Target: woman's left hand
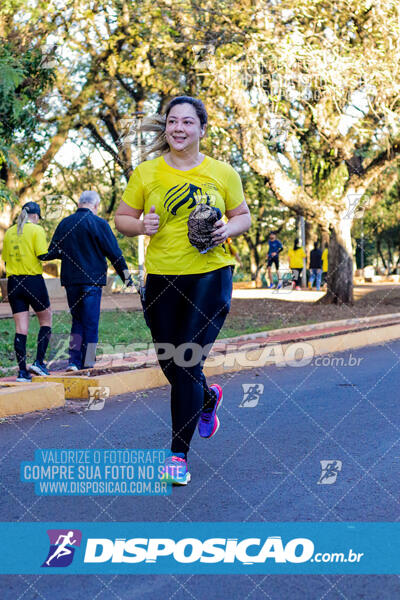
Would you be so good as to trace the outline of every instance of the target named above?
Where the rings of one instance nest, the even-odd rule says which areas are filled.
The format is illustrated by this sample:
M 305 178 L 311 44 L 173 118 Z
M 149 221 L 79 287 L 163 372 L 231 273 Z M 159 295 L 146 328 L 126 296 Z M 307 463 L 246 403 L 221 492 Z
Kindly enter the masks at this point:
M 228 223 L 226 223 L 221 219 L 214 224 L 214 228 L 212 234 L 212 238 L 215 245 L 223 244 L 229 236 Z

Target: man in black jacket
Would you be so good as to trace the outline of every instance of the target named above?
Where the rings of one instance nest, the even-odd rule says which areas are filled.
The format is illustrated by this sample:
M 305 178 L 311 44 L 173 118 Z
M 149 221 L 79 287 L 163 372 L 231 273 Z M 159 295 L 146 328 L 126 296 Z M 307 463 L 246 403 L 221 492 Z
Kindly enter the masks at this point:
M 309 287 L 311 290 L 316 279 L 316 287 L 317 291 L 321 291 L 320 290 L 322 271 L 322 251 L 318 246 L 318 242 L 314 242 L 314 249 L 310 253 L 310 262 L 309 266 L 310 272 Z
M 60 222 L 55 231 L 49 247 L 48 254 L 39 258 L 47 260 L 61 259 L 61 285 L 65 287 L 69 306 L 72 317 L 72 324 L 69 348 L 69 364 L 67 370 L 72 371 L 92 367 L 95 362 L 96 347 L 98 339 L 98 330 L 102 289 L 107 280 L 107 266 L 106 257 L 110 260 L 123 282 L 132 286 L 127 265 L 114 235 L 108 223 L 97 215 L 100 199 L 96 191 L 84 191 L 80 198 L 77 211 Z

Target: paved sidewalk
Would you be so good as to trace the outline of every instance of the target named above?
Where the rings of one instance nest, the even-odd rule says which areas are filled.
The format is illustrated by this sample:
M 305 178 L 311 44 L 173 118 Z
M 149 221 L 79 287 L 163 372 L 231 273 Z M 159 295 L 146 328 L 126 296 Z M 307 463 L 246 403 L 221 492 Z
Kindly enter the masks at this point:
M 108 311 L 119 310 L 124 311 L 136 311 L 141 310 L 141 305 L 139 297 L 137 293 L 122 293 L 120 294 L 116 293 L 111 295 L 104 295 L 103 293 L 101 304 L 101 311 Z M 54 299 L 51 303 L 53 313 L 57 313 L 69 310 L 66 299 Z M 8 302 L 0 302 L 0 318 L 11 318 L 12 314 L 10 306 Z
M 262 288 L 258 289 L 251 288 L 247 289 L 238 288 L 233 290 L 232 298 L 238 300 L 277 300 L 292 303 L 315 303 L 326 293 L 313 290 L 304 290 L 298 291 L 285 288 L 279 290 Z M 115 293 L 107 296 L 103 294 L 101 308 L 102 311 L 122 310 L 125 311 L 136 311 L 141 310 L 141 305 L 139 297 L 136 292 Z M 388 283 L 380 283 L 378 284 L 359 284 L 354 287 L 354 298 L 356 302 L 365 296 L 379 290 L 384 290 L 388 298 L 391 291 L 400 288 L 400 284 Z M 52 300 L 52 305 L 53 313 L 68 311 L 68 306 L 65 298 Z M 8 302 L 0 302 L 0 318 L 12 318 L 10 306 Z

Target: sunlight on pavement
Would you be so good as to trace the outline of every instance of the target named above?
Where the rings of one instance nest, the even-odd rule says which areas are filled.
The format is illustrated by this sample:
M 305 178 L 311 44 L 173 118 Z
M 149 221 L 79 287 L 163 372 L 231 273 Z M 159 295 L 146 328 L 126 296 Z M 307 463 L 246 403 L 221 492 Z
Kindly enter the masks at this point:
M 234 289 L 232 297 L 239 299 L 276 299 L 293 302 L 315 302 L 324 296 L 326 292 L 324 291 L 316 292 L 318 291 L 303 290 L 299 291 L 293 290 L 278 290 L 274 289 L 270 290 L 266 289 Z

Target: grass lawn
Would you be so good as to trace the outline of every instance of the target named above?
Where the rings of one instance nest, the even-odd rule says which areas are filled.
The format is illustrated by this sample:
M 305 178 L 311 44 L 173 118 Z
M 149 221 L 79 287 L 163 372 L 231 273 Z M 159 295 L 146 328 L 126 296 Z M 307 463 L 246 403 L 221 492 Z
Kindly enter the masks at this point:
M 102 313 L 100 320 L 99 334 L 101 342 L 99 346 L 99 353 L 123 352 L 122 347 L 130 346 L 134 342 L 146 342 L 151 341 L 150 332 L 146 326 L 141 312 L 133 312 L 114 311 Z M 13 319 L 0 319 L 0 366 L 4 368 L 15 366 L 14 343 L 14 337 L 15 331 Z M 69 312 L 53 314 L 52 342 L 51 340 L 48 356 L 53 357 L 59 348 L 64 346 L 64 353 L 58 358 L 65 358 L 65 347 L 68 341 L 71 324 L 71 318 Z M 27 355 L 28 363 L 35 359 L 37 336 L 39 328 L 37 318 L 33 315 L 30 320 L 29 331 L 27 343 Z
M 353 306 L 316 304 L 312 302 L 289 302 L 278 299 L 233 299 L 230 312 L 218 338 L 227 338 L 254 332 L 271 330 L 312 323 L 389 313 L 398 313 L 400 309 L 400 285 L 371 285 L 358 286 L 355 290 L 355 302 Z M 128 352 L 138 349 L 138 345 L 151 341 L 150 333 L 144 321 L 141 311 L 131 311 L 118 310 L 101 312 L 98 351 L 97 355 Z M 66 350 L 68 345 L 71 318 L 68 311 L 53 314 L 53 333 L 47 358 L 52 360 L 67 358 Z M 14 340 L 14 323 L 12 319 L 0 319 L 0 365 L 3 369 L 3 374 L 13 374 L 4 372 L 4 368 L 15 367 L 15 361 L 13 344 Z M 34 361 L 38 326 L 36 317 L 31 317 L 27 348 L 28 363 Z
M 133 351 L 138 348 L 138 344 L 151 341 L 150 332 L 145 323 L 141 312 L 110 311 L 101 313 L 99 331 L 98 358 L 102 354 L 108 354 Z M 63 359 L 67 357 L 66 353 L 71 323 L 71 318 L 68 312 L 53 314 L 53 324 L 52 339 L 46 359 L 57 357 Z M 242 318 L 229 317 L 218 338 L 227 338 L 257 331 L 268 330 L 282 327 L 281 319 L 276 319 L 268 323 L 260 322 L 255 318 Z M 15 329 L 13 319 L 0 319 L 0 365 L 3 369 L 15 366 L 14 350 L 13 346 Z M 29 363 L 35 359 L 37 334 L 39 329 L 37 318 L 33 315 L 30 320 L 29 333 L 27 343 L 27 358 Z

